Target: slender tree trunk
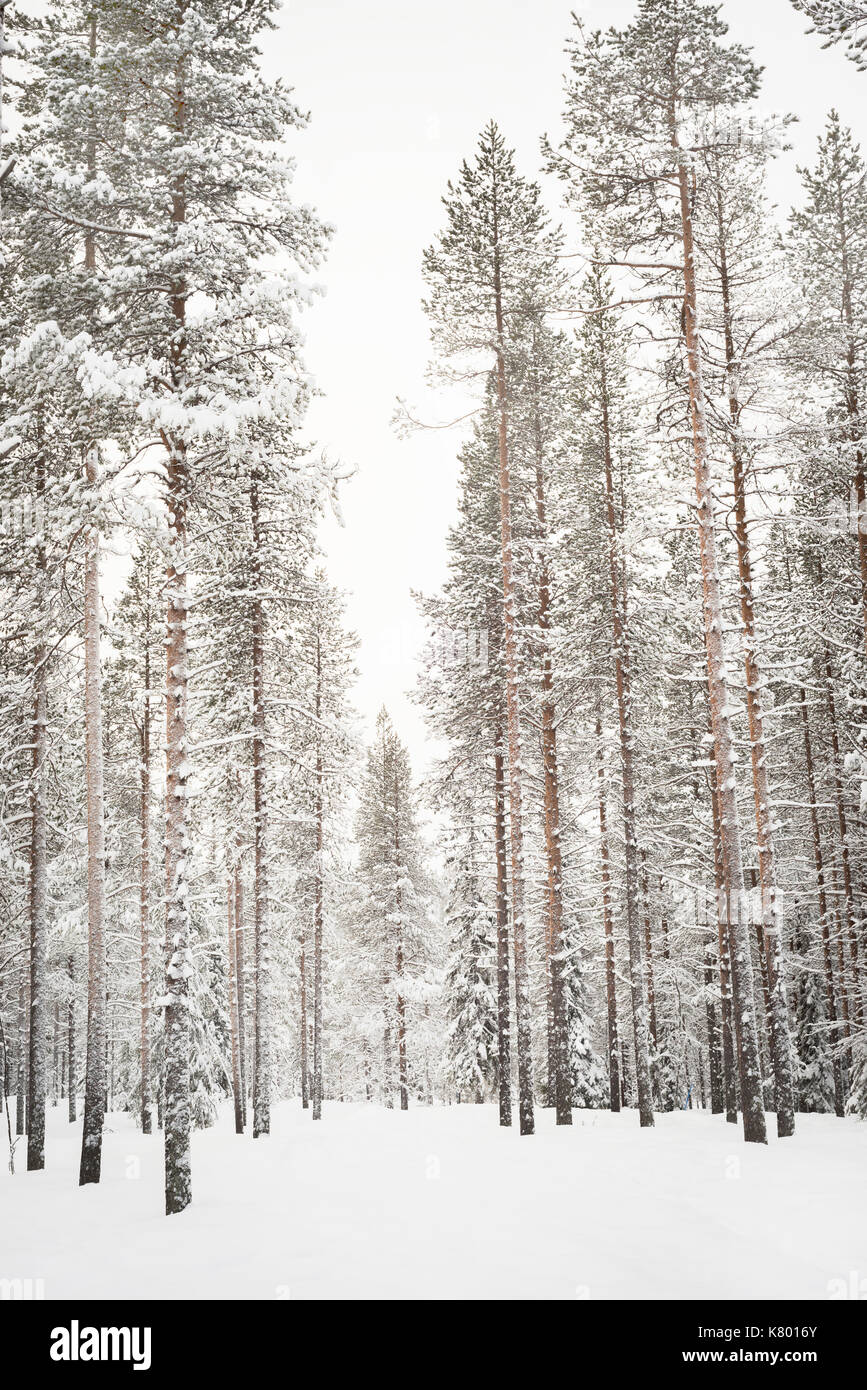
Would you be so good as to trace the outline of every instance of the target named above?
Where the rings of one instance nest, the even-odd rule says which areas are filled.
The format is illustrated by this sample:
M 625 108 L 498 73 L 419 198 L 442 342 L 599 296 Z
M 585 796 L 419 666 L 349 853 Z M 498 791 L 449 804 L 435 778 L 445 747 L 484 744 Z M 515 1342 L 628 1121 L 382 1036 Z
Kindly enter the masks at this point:
M 307 939 L 305 926 L 301 941 L 300 960 L 300 1055 L 302 1106 L 305 1110 L 309 1108 L 310 1090 L 309 1080 L 310 1076 L 308 1050 L 307 968 Z
M 186 450 L 177 442 L 168 445 L 168 486 L 171 556 L 167 577 L 166 754 L 166 971 L 164 1116 L 166 1213 L 171 1214 L 184 1210 L 191 1200 L 190 1137 L 191 1133 L 189 979 L 191 973 L 189 904 L 188 900 L 187 739 L 188 660 L 187 515 L 188 480 Z
M 167 456 L 166 499 L 169 535 L 169 561 L 167 575 L 166 698 L 166 823 L 165 846 L 166 894 L 165 1062 L 163 1103 L 166 1213 L 182 1212 L 192 1200 L 190 1141 L 191 1133 L 189 979 L 192 972 L 189 896 L 189 820 L 187 804 L 188 756 L 188 512 L 191 481 L 185 440 L 161 433 Z M 187 282 L 182 275 L 171 286 L 169 307 L 175 325 L 170 344 L 170 374 L 173 391 L 182 392 L 185 386 L 188 343 L 186 324 Z M 177 60 L 172 105 L 172 129 L 179 143 L 186 137 L 186 54 L 180 53 Z M 187 219 L 186 173 L 179 172 L 172 179 L 170 224 L 175 235 Z M 178 26 L 184 21 L 184 7 L 177 4 Z
M 262 597 L 259 558 L 262 552 L 261 520 L 258 476 L 254 474 L 251 484 L 250 500 L 255 572 L 253 610 L 253 732 L 255 971 L 256 983 L 255 1062 L 253 1108 L 253 1138 L 270 1134 L 271 1050 L 271 1031 L 270 929 L 267 872 L 267 794 L 265 694 L 265 611 Z
M 708 937 L 705 948 L 705 975 L 706 1012 L 711 1103 L 712 1114 L 720 1114 L 725 1112 L 721 1045 L 722 1041 L 720 1020 L 713 996 L 715 973 L 715 949 L 712 937 Z
M 843 764 L 838 728 L 836 701 L 833 685 L 834 674 L 828 644 L 823 641 L 823 668 L 831 753 L 832 782 L 840 846 L 840 860 L 843 884 L 843 895 L 852 985 L 852 1022 L 860 1027 L 862 1011 L 858 934 L 859 920 L 855 897 L 850 850 L 850 828 L 846 811 L 842 768 Z M 823 581 L 821 562 L 817 561 L 820 585 Z
M 867 490 L 861 409 L 861 392 L 859 379 L 862 350 L 860 343 L 861 331 L 857 322 L 854 304 L 855 282 L 853 277 L 851 245 L 842 184 L 839 179 L 833 190 L 836 207 L 837 233 L 840 241 L 842 278 L 841 293 L 842 322 L 846 337 L 846 367 L 843 385 L 844 407 L 849 421 L 849 438 L 854 454 L 853 482 L 858 512 L 857 539 L 861 596 L 861 617 L 864 646 L 867 654 Z
M 620 1051 L 616 989 L 616 967 L 613 916 L 611 898 L 611 872 L 607 817 L 607 805 L 604 746 L 603 742 L 601 712 L 596 713 L 596 737 L 602 895 L 605 950 L 610 1109 L 613 1113 L 621 1110 Z
M 522 790 L 522 760 L 519 691 L 516 599 L 513 566 L 511 467 L 508 440 L 508 396 L 506 380 L 504 320 L 499 248 L 499 225 L 495 188 L 494 193 L 494 284 L 496 327 L 496 386 L 498 413 L 499 488 L 503 603 L 503 648 L 505 671 L 510 816 L 511 874 L 515 992 L 516 1002 L 516 1043 L 518 1070 L 519 1130 L 522 1135 L 534 1133 L 534 1092 L 529 980 L 526 940 Z
M 74 957 L 70 954 L 67 959 L 67 972 L 69 983 L 69 994 L 67 1006 L 67 1085 L 68 1117 L 70 1124 L 77 1120 L 77 1060 L 75 1010 L 75 972 Z
M 56 1108 L 60 1098 L 62 1085 L 61 1078 L 60 1017 L 60 1007 L 59 1000 L 55 998 L 53 1016 L 53 1046 L 52 1069 L 52 1106 Z
M 824 860 L 818 815 L 816 786 L 809 718 L 805 693 L 802 685 L 799 689 L 799 711 L 803 735 L 812 838 L 822 941 L 827 1013 L 832 1052 L 835 1100 L 835 1114 L 842 1118 L 846 1112 L 842 1070 L 839 1049 L 842 1040 L 839 1034 L 838 1011 L 833 968 Z
M 538 404 L 534 421 L 536 462 L 535 477 L 535 500 L 542 550 L 537 589 L 538 597 L 539 655 L 541 671 L 541 741 L 544 788 L 544 828 L 548 878 L 547 890 L 548 950 L 552 1047 L 549 1062 L 549 1089 L 553 1090 L 557 1125 L 572 1125 L 572 1090 L 569 1069 L 568 1027 L 563 960 L 563 882 L 559 772 L 554 681 L 550 639 L 552 590 L 547 548 L 548 532 L 546 483 Z
M 230 875 L 227 882 L 227 973 L 233 1091 L 235 1130 L 236 1134 L 242 1134 L 244 1130 L 244 1122 L 238 1038 L 237 975 L 237 955 L 235 939 L 234 900 L 234 877 Z
M 645 850 L 641 850 L 641 892 L 643 909 L 644 943 L 646 959 L 646 974 L 650 1035 L 655 1053 L 659 1050 L 659 1030 L 656 1006 L 656 998 L 654 978 L 650 893 Z
M 46 788 L 48 745 L 47 714 L 47 647 L 40 637 L 35 650 L 33 666 L 33 709 L 30 802 L 31 826 L 30 830 L 29 959 L 27 1110 L 25 1119 L 27 1135 L 27 1170 L 42 1170 L 45 1163 L 45 1119 L 47 1002 L 45 998 L 47 954 L 47 821 Z M 44 545 L 41 541 L 37 550 L 37 611 L 41 610 L 47 598 L 47 560 Z M 45 459 L 40 450 L 36 461 L 35 488 L 38 509 L 43 518 L 46 487 Z
M 87 1047 L 85 1081 L 84 1118 L 80 1172 L 80 1185 L 99 1182 L 101 1170 L 101 1149 L 106 1100 L 106 999 L 107 977 L 105 930 L 105 855 L 101 673 L 100 652 L 99 535 L 95 527 L 88 536 L 85 575 L 86 757 L 88 868 L 88 935 L 89 947 Z M 97 479 L 96 451 L 90 448 L 87 455 L 87 478 L 92 487 Z
M 761 899 L 761 920 L 759 926 L 760 955 L 767 975 L 769 1017 L 775 1085 L 777 1137 L 790 1137 L 795 1130 L 793 1066 L 784 973 L 782 911 L 778 895 L 773 810 L 769 783 L 762 697 L 762 682 L 756 642 L 752 562 L 746 502 L 746 477 L 747 465 L 741 421 L 742 414 L 733 330 L 733 316 L 722 191 L 717 187 L 717 207 L 727 383 L 739 577 L 739 601 L 743 635 L 746 690 Z
M 314 922 L 314 1064 L 313 1087 L 313 1120 L 320 1120 L 322 1115 L 323 1049 L 323 930 L 324 908 L 324 771 L 321 729 L 323 686 L 320 637 L 317 632 L 316 645 L 316 686 L 315 709 L 316 723 L 315 818 L 316 836 Z M 406 1086 L 406 1062 L 404 1041 L 402 1100 Z
M 512 1125 L 510 1004 L 508 889 L 505 793 L 505 767 L 502 749 L 502 731 L 499 727 L 495 732 L 494 773 L 494 821 L 496 876 L 497 934 L 497 979 L 498 1077 L 499 1122 L 504 1128 Z
M 16 1107 L 16 1135 L 23 1136 L 26 1131 L 26 1102 L 29 1085 L 28 1074 L 28 1057 L 29 1051 L 27 993 L 27 978 L 29 971 L 28 958 L 29 950 L 24 950 L 19 972 L 17 1033 Z
M 235 962 L 237 1009 L 240 1090 L 242 1115 L 242 1123 L 245 1130 L 247 1123 L 247 1096 L 248 1092 L 246 1032 L 246 974 L 244 940 L 244 906 L 243 883 L 240 861 L 240 840 L 237 844 L 238 860 L 235 865 L 233 877 L 234 889 L 234 909 L 233 916 L 236 958 Z
M 88 1008 L 83 1131 L 79 1181 L 81 1186 L 100 1181 L 102 1136 L 107 1101 L 106 1014 L 107 968 L 105 930 L 106 911 L 102 691 L 100 651 L 100 615 L 99 530 L 93 525 L 86 538 L 84 594 L 86 786 L 88 863 L 87 869 L 88 923 Z M 98 449 L 92 440 L 85 449 L 85 472 L 88 485 L 95 490 L 98 479 Z M 90 276 L 96 273 L 96 247 L 92 234 L 85 238 L 85 270 Z M 89 21 L 89 54 L 92 63 L 96 56 L 96 15 Z M 96 147 L 92 138 L 88 144 L 88 168 L 92 177 L 96 170 Z
M 45 783 L 47 767 L 47 709 L 46 648 L 41 644 L 36 652 L 31 797 L 30 899 L 30 974 L 27 1130 L 27 1170 L 42 1170 L 45 1165 L 45 1119 L 47 1002 L 45 997 L 47 953 L 47 812 L 45 796 Z
M 404 931 L 402 915 L 403 906 L 401 889 L 398 885 L 396 895 L 396 959 L 395 963 L 398 1060 L 400 1107 L 402 1111 L 408 1110 L 408 1081 L 406 1035 L 406 1009 L 403 991 L 404 961 Z M 401 874 L 400 810 L 397 772 L 395 768 L 393 792 L 394 836 L 395 865 L 397 873 Z
M 402 929 L 398 927 L 398 937 L 396 955 L 396 977 L 398 992 L 396 1002 L 398 1050 L 398 1069 L 400 1109 L 405 1112 L 408 1108 L 408 1083 L 406 1033 L 406 1007 L 401 984 L 404 973 L 404 953 Z
M 689 375 L 689 397 L 698 510 L 710 705 L 716 767 L 727 904 L 734 906 L 732 969 L 734 1007 L 741 1031 L 741 1090 L 745 1141 L 767 1143 L 753 990 L 752 963 L 744 907 L 745 892 L 728 683 L 725 654 L 723 614 L 708 447 L 706 409 L 699 324 L 692 209 L 687 161 L 679 144 L 676 113 L 673 107 L 670 114 L 670 133 L 679 182 L 683 255 L 685 336 Z
M 727 1123 L 738 1124 L 738 1087 L 737 1080 L 740 1070 L 740 1030 L 732 999 L 732 941 L 729 917 L 726 907 L 726 876 L 716 771 L 715 767 L 711 773 L 711 795 L 713 830 L 713 851 L 720 968 L 721 1003 L 723 1035 L 723 1080 Z
M 638 894 L 638 852 L 635 805 L 634 743 L 632 727 L 631 660 L 627 626 L 627 609 L 617 540 L 618 532 L 615 502 L 607 372 L 603 354 L 600 381 L 602 405 L 602 440 L 604 471 L 604 493 L 608 551 L 610 594 L 613 624 L 615 676 L 622 776 L 622 792 L 625 850 L 626 909 L 630 967 L 630 982 L 636 1063 L 636 1077 L 640 1123 L 643 1128 L 654 1125 L 648 1030 L 648 1012 L 645 989 L 645 966 L 642 949 Z
M 383 1101 L 385 1108 L 393 1109 L 392 1043 L 391 1006 L 389 994 L 390 982 L 387 978 L 385 991 L 386 999 L 383 1038 Z
M 141 1123 L 143 1135 L 152 1132 L 152 1113 L 150 1038 L 150 810 L 151 788 L 150 747 L 150 610 L 148 605 L 145 618 L 145 638 L 144 671 L 145 692 L 140 737 L 141 769 L 140 776 L 140 875 L 139 898 L 140 940 L 140 1023 Z

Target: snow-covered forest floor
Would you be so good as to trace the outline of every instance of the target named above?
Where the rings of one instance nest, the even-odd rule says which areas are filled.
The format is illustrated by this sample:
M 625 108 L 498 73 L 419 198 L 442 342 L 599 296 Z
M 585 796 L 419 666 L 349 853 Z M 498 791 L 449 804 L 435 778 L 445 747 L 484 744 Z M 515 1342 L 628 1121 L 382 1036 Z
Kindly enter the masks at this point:
M 162 1136 L 143 1137 L 127 1115 L 110 1115 L 103 1149 L 103 1182 L 86 1189 L 76 1187 L 81 1125 L 68 1125 L 61 1109 L 48 1108 L 47 1168 L 40 1172 L 3 1173 L 2 1277 L 42 1280 L 45 1298 L 554 1298 L 827 1298 L 836 1288 L 867 1277 L 867 1124 L 825 1115 L 799 1116 L 795 1139 L 744 1146 L 739 1131 L 701 1111 L 658 1115 L 653 1131 L 640 1131 L 635 1113 L 576 1112 L 573 1128 L 556 1130 L 551 1112 L 539 1111 L 534 1139 L 498 1129 L 495 1107 L 455 1106 L 389 1111 L 373 1105 L 329 1104 L 317 1126 L 295 1101 L 275 1107 L 273 1135 L 263 1142 L 234 1136 L 228 1108 L 215 1127 L 193 1136 L 194 1204 L 168 1225 L 163 1215 Z

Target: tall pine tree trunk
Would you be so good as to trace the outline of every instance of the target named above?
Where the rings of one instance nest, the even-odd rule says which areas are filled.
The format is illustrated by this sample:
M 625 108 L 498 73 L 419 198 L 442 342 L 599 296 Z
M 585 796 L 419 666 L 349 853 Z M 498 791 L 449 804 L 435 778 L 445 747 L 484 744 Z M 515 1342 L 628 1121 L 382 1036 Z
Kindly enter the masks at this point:
M 243 1102 L 242 1097 L 238 1035 L 237 972 L 237 953 L 235 941 L 234 886 L 233 876 L 229 876 L 227 883 L 227 971 L 228 997 L 231 1043 L 232 1076 L 235 1130 L 236 1134 L 242 1134 L 244 1130 Z
M 247 1126 L 247 1099 L 248 1089 L 247 1066 L 246 1025 L 246 971 L 244 941 L 244 906 L 243 883 L 240 861 L 240 837 L 238 837 L 237 844 L 238 859 L 235 865 L 233 877 L 234 889 L 234 912 L 233 916 L 236 957 L 236 983 L 240 1088 L 243 1128 Z
M 867 481 L 865 477 L 865 464 L 860 377 L 862 368 L 861 359 L 863 350 L 861 329 L 857 322 L 854 304 L 855 286 L 852 269 L 852 251 L 842 182 L 838 177 L 829 191 L 834 200 L 837 225 L 836 230 L 840 245 L 842 278 L 841 291 L 842 322 L 846 337 L 846 366 L 843 384 L 844 406 L 849 425 L 848 433 L 854 456 L 852 480 L 857 504 L 857 537 L 861 599 L 861 616 L 864 646 L 867 653 Z
M 716 767 L 727 908 L 733 910 L 732 984 L 735 1013 L 740 1025 L 741 1051 L 741 1092 L 745 1141 L 763 1143 L 767 1141 L 754 999 L 752 962 L 745 910 L 744 879 L 727 672 L 725 655 L 723 614 L 708 447 L 706 406 L 700 341 L 692 207 L 687 162 L 679 143 L 676 114 L 673 107 L 670 114 L 670 139 L 675 156 L 679 183 L 684 285 L 684 320 L 689 379 L 689 399 L 698 510 L 709 692 Z
M 107 976 L 105 930 L 105 865 L 104 790 L 100 645 L 99 532 L 94 527 L 88 536 L 85 569 L 85 701 L 88 874 L 88 1010 L 83 1133 L 79 1184 L 99 1183 L 101 1170 L 101 1153 L 106 1097 L 106 998 Z M 95 448 L 87 453 L 87 478 L 91 486 L 95 486 L 97 465 Z
M 727 1122 L 737 1124 L 738 1116 L 737 1071 L 737 1059 L 739 1055 L 738 1032 L 733 1009 L 731 983 L 731 941 L 727 917 L 723 909 L 725 901 L 725 870 L 716 776 L 713 770 L 711 776 L 711 796 L 713 831 L 713 857 L 715 892 L 715 908 L 718 931 L 718 948 L 720 981 L 724 1102 Z
M 250 490 L 251 525 L 254 557 L 254 590 L 252 624 L 253 714 L 254 886 L 255 960 L 256 997 L 254 1093 L 253 1100 L 253 1138 L 270 1134 L 271 1053 L 270 952 L 270 927 L 267 870 L 267 787 L 265 689 L 265 617 L 260 560 L 263 544 L 258 476 L 254 473 Z
M 722 1066 L 722 1040 L 720 1020 L 713 995 L 715 972 L 715 952 L 713 939 L 709 937 L 705 946 L 705 968 L 704 977 L 706 1001 L 706 1012 L 711 1108 L 712 1114 L 721 1114 L 724 1110 L 723 1073 Z
M 190 1137 L 191 1133 L 189 979 L 191 972 L 189 890 L 187 781 L 188 773 L 188 610 L 187 539 L 188 472 L 185 447 L 174 441 L 168 445 L 168 504 L 170 520 L 170 562 L 167 576 L 166 703 L 166 823 L 165 846 L 166 897 L 165 1044 L 164 1120 L 166 1213 L 171 1214 L 184 1210 L 191 1200 Z
M 549 1089 L 553 1090 L 557 1125 L 572 1124 L 568 1037 L 563 957 L 563 882 L 559 772 L 554 681 L 551 647 L 551 579 L 547 548 L 547 497 L 538 403 L 534 421 L 536 462 L 535 477 L 535 500 L 542 550 L 537 589 L 538 597 L 539 657 L 541 672 L 541 744 L 543 771 L 544 829 L 548 877 L 547 889 L 548 949 L 552 1048 L 549 1063 Z
M 47 813 L 45 784 L 47 773 L 47 649 L 41 644 L 37 649 L 34 667 L 34 686 L 35 690 L 32 748 L 30 872 L 30 958 L 29 1043 L 27 1126 L 27 1170 L 42 1170 L 45 1165 L 46 1035 L 47 1023 L 46 977 L 47 949 Z
M 799 711 L 803 735 L 811 827 L 821 932 L 826 996 L 826 1007 L 832 1052 L 835 1101 L 835 1114 L 842 1118 L 845 1113 L 845 1100 L 841 1062 L 838 1051 L 841 1040 L 838 1031 L 838 1013 L 832 956 L 824 860 L 818 815 L 816 787 L 809 719 L 805 692 L 802 685 L 799 689 Z
M 630 986 L 634 1035 L 638 1105 L 641 1127 L 651 1127 L 654 1123 L 649 1050 L 648 1021 L 639 906 L 639 879 L 632 721 L 631 662 L 627 626 L 627 608 L 618 549 L 607 373 L 603 358 L 600 379 L 602 406 L 602 438 L 604 473 L 604 495 L 608 551 L 610 596 L 613 624 L 615 676 L 622 777 L 622 795 L 625 848 L 626 910 L 630 966 Z
M 165 493 L 169 536 L 169 559 L 167 573 L 166 702 L 166 830 L 165 834 L 166 924 L 164 1121 L 165 1201 L 167 1215 L 183 1211 L 193 1199 L 189 1148 L 191 1135 L 189 978 L 192 972 L 189 894 L 189 818 L 187 800 L 188 760 L 188 633 L 189 611 L 188 572 L 188 520 L 190 473 L 185 440 L 161 432 L 167 458 Z M 169 307 L 174 323 L 169 352 L 172 390 L 180 394 L 185 387 L 188 344 L 186 325 L 187 281 L 181 276 L 172 284 Z M 176 62 L 171 126 L 179 144 L 184 141 L 186 124 L 186 54 L 181 51 Z M 176 237 L 187 219 L 187 175 L 181 171 L 172 179 L 170 225 Z M 184 23 L 184 8 L 178 4 L 178 25 Z
M 640 854 L 641 864 L 641 893 L 643 914 L 644 942 L 646 962 L 645 973 L 647 984 L 648 1009 L 650 1033 L 654 1055 L 659 1051 L 659 1030 L 656 1005 L 656 994 L 654 978 L 653 946 L 650 892 L 646 858 L 646 851 L 642 850 Z
M 323 1093 L 323 985 L 322 974 L 323 970 L 324 866 L 324 770 L 321 729 L 323 685 L 320 634 L 316 634 L 316 685 L 315 706 L 316 730 L 315 806 L 314 810 L 316 842 L 315 851 L 314 942 L 314 1048 L 313 1071 L 313 1120 L 321 1119 Z
M 858 928 L 859 923 L 851 863 L 849 819 L 846 810 L 843 777 L 843 762 L 840 743 L 836 699 L 834 692 L 834 673 L 828 644 L 823 640 L 823 670 L 830 742 L 832 782 L 840 848 L 840 862 L 843 886 L 843 901 L 851 974 L 852 988 L 850 992 L 852 1021 L 856 1026 L 860 1025 L 862 1014 Z M 819 583 L 824 583 L 821 561 L 817 559 Z
M 605 760 L 601 712 L 596 713 L 596 743 L 603 920 L 604 927 L 610 1108 L 613 1113 L 621 1110 L 620 1048 L 617 1007 L 614 925 L 611 897 L 611 868 L 608 832 Z
M 795 1130 L 793 1067 L 784 974 L 781 909 L 777 885 L 776 850 L 765 737 L 761 678 L 756 641 L 752 562 L 746 502 L 746 461 L 741 421 L 742 412 L 736 362 L 726 228 L 722 192 L 718 186 L 716 198 L 728 400 L 735 511 L 735 532 L 738 556 L 740 612 L 743 636 L 746 690 L 761 899 L 760 950 L 767 976 L 769 1021 L 775 1083 L 777 1137 L 790 1137 Z
M 522 1135 L 534 1133 L 534 1092 L 529 980 L 526 938 L 522 788 L 523 775 L 520 718 L 516 600 L 512 532 L 512 490 L 508 435 L 508 397 L 506 380 L 504 319 L 498 238 L 499 232 L 495 192 L 494 211 L 494 283 L 496 330 L 496 389 L 498 413 L 498 446 L 501 558 L 503 601 L 503 649 L 505 669 L 508 759 L 513 937 L 516 1014 L 516 1043 L 518 1070 L 519 1129 Z
M 45 997 L 47 952 L 47 819 L 46 788 L 48 745 L 47 712 L 48 653 L 44 640 L 37 641 L 33 665 L 33 709 L 30 802 L 31 824 L 30 830 L 29 963 L 27 1102 L 27 1170 L 44 1169 L 47 1001 Z M 44 544 L 40 541 L 37 551 L 37 617 L 47 599 L 47 560 Z M 46 491 L 45 459 L 40 449 L 36 462 L 35 491 L 40 515 L 44 518 L 44 499 Z
M 102 730 L 102 696 L 100 650 L 100 617 L 99 533 L 96 525 L 87 532 L 84 586 L 86 791 L 88 864 L 87 871 L 88 927 L 88 1007 L 84 1111 L 79 1185 L 100 1182 L 102 1137 L 107 1098 L 106 1047 L 106 1004 L 107 970 L 105 931 L 106 882 L 105 875 L 104 776 Z M 98 451 L 93 441 L 85 449 L 85 468 L 88 485 L 95 490 L 98 478 Z M 85 271 L 92 276 L 96 270 L 96 249 L 93 235 L 85 237 Z M 89 54 L 92 63 L 96 55 L 96 17 L 92 15 L 89 22 Z M 92 177 L 96 170 L 96 148 L 92 138 L 88 143 L 88 168 Z
M 494 823 L 496 882 L 497 937 L 497 999 L 499 1124 L 505 1128 L 512 1125 L 511 1025 L 507 849 L 505 791 L 505 763 L 502 748 L 502 729 L 497 727 L 494 740 Z
M 16 1095 L 16 1136 L 23 1136 L 26 1131 L 26 1101 L 28 1089 L 28 1056 L 29 1052 L 27 994 L 27 978 L 29 971 L 29 925 L 28 927 L 28 940 L 22 952 L 18 989 Z
M 140 945 L 140 1108 L 142 1133 L 150 1135 L 152 1128 L 152 1113 L 150 1038 L 150 805 L 151 787 L 150 724 L 150 611 L 149 606 L 146 615 L 144 680 L 145 694 L 140 735 L 140 872 L 139 895 Z
M 77 1057 L 75 1011 L 75 969 L 74 958 L 71 953 L 67 959 L 67 974 L 69 982 L 69 992 L 67 1004 L 67 1085 L 68 1119 L 71 1124 L 77 1120 Z
M 304 926 L 301 942 L 299 970 L 300 974 L 300 1053 L 302 1109 L 308 1109 L 310 1097 L 310 1075 L 308 1051 L 307 960 L 307 930 Z
M 408 1083 L 406 1029 L 406 1006 L 403 991 L 404 963 L 404 927 L 402 915 L 403 904 L 399 878 L 396 893 L 396 949 L 395 962 L 398 1069 L 400 1107 L 402 1111 L 408 1110 Z M 393 797 L 395 869 L 401 875 L 400 807 L 397 771 L 395 766 Z

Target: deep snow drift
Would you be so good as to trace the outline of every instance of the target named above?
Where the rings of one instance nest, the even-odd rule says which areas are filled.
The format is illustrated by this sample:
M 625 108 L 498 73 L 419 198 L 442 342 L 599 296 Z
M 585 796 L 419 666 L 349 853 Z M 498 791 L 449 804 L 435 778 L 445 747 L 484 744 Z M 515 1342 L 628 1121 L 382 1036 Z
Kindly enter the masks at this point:
M 24 1143 L 18 1143 L 18 1173 L 0 1175 L 0 1279 L 42 1279 L 46 1299 L 59 1298 L 702 1298 L 824 1298 L 867 1277 L 867 1124 L 825 1116 L 799 1116 L 796 1138 L 759 1147 L 743 1145 L 740 1130 L 700 1111 L 658 1116 L 654 1131 L 640 1131 L 635 1113 L 577 1112 L 573 1128 L 556 1130 L 550 1112 L 538 1111 L 535 1138 L 498 1129 L 496 1108 L 468 1106 L 390 1112 L 376 1106 L 328 1104 L 319 1124 L 296 1102 L 274 1106 L 274 1134 L 266 1141 L 234 1136 L 228 1109 L 213 1130 L 195 1134 L 193 1149 L 194 1206 L 181 1216 L 163 1217 L 161 1135 L 143 1138 L 127 1116 L 113 1115 L 106 1135 L 101 1186 L 77 1188 L 80 1125 L 68 1126 L 61 1109 L 48 1109 L 47 1170 L 27 1175 Z

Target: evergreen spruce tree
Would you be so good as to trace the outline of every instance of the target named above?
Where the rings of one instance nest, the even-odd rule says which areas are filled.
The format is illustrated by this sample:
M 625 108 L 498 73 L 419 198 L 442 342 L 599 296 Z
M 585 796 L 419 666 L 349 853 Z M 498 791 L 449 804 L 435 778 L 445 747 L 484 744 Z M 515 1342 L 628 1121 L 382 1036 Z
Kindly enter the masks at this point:
M 466 803 L 453 809 L 465 821 L 453 831 L 454 839 L 447 852 L 447 870 L 451 886 L 444 920 L 449 939 L 449 953 L 445 981 L 449 1070 L 457 1094 L 480 1104 L 496 1086 L 497 1039 L 496 970 L 496 912 L 485 900 L 484 884 L 480 874 L 478 834 L 472 820 L 472 806 Z

